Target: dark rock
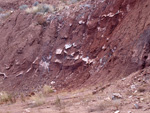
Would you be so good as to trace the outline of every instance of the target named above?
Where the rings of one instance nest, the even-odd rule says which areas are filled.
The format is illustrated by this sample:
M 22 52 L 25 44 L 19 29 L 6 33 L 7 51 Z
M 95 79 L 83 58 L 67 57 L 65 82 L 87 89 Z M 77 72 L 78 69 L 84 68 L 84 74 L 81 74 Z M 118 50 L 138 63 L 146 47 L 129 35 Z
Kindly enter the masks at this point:
M 39 2 L 37 1 L 35 2 L 34 2 L 33 6 L 35 6 L 39 5 Z
M 22 5 L 18 8 L 21 10 L 24 10 L 28 8 L 28 5 Z

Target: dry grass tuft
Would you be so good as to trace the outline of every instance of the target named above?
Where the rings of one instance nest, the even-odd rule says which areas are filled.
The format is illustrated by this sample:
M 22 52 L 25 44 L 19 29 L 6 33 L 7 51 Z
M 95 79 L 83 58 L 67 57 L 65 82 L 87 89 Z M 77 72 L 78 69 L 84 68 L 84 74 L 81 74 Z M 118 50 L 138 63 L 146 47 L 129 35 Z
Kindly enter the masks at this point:
M 30 99 L 32 102 L 33 107 L 35 107 L 45 104 L 45 99 L 43 95 L 41 94 L 36 94 L 32 96 L 31 95 Z
M 9 103 L 15 103 L 16 101 L 15 97 L 14 97 L 6 92 L 5 93 L 4 91 L 0 93 L 0 104 L 11 102 Z
M 118 100 L 116 100 L 110 101 L 112 100 L 108 101 L 104 100 L 100 102 L 99 103 L 95 108 L 93 108 L 89 109 L 89 112 L 97 112 L 104 111 L 111 107 L 114 107 L 117 111 L 120 107 L 122 102 L 119 98 Z
M 40 8 L 37 6 L 35 6 L 31 8 L 27 8 L 25 11 L 28 13 L 35 13 L 39 12 Z
M 33 14 L 37 13 L 41 13 L 54 12 L 55 11 L 54 6 L 53 6 L 49 4 L 40 4 L 36 6 L 34 6 L 30 8 L 25 9 L 25 12 L 29 13 L 33 13 Z
M 138 92 L 143 93 L 141 92 L 146 92 L 146 88 L 150 86 L 146 84 L 142 84 L 139 88 L 138 86 Z
M 54 90 L 51 86 L 45 85 L 43 87 L 43 93 L 47 95 L 54 92 Z
M 60 98 L 57 96 L 55 102 L 56 107 L 60 108 L 61 110 L 62 108 L 62 106 Z
M 121 107 L 123 103 L 121 99 L 116 99 L 118 100 L 113 100 L 112 102 L 112 106 L 116 108 L 116 110 L 120 109 L 120 107 Z
M 26 100 L 25 101 L 25 97 L 22 93 L 20 96 L 21 102 L 25 102 Z
M 111 101 L 103 101 L 99 103 L 98 110 L 101 111 L 105 110 L 106 109 L 112 105 Z
M 111 101 L 104 101 L 106 100 L 99 102 L 99 104 L 94 108 L 89 109 L 88 111 L 90 112 L 94 112 L 99 111 L 97 112 L 102 111 L 103 111 L 110 107 L 111 105 L 112 107 L 112 105 Z

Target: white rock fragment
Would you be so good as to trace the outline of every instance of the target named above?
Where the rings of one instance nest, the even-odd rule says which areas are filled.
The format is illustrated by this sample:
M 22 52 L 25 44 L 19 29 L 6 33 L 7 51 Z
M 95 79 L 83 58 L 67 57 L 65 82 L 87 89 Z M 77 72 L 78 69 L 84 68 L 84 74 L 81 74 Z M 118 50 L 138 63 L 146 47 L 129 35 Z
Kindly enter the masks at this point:
M 53 62 L 58 63 L 63 63 L 58 59 L 57 59 Z
M 2 77 L 3 75 L 5 79 L 6 78 L 9 77 L 4 73 L 0 72 L 0 74 Z
M 17 66 L 18 65 L 21 63 L 17 60 L 15 60 Z
M 132 95 L 127 98 L 130 98 L 130 100 L 133 96 Z
M 100 62 L 101 65 L 103 61 L 103 60 L 101 57 Z
M 134 85 L 132 85 L 130 86 L 132 90 L 136 89 L 136 86 Z
M 62 52 L 63 50 L 59 48 L 59 49 L 56 50 L 56 54 L 58 55 L 62 54 Z
M 79 23 L 79 25 L 84 24 L 86 23 L 82 20 L 80 20 Z
M 67 54 L 68 53 L 65 49 L 64 52 L 65 53 Z
M 80 8 L 90 8 L 92 6 L 90 4 L 87 4 L 83 5 L 79 5 Z
M 99 31 L 105 31 L 106 29 L 106 27 L 103 28 L 99 27 L 96 29 Z
M 55 84 L 55 81 L 51 81 L 51 85 Z
M 94 64 L 95 64 L 95 60 L 93 59 L 89 59 L 89 64 L 93 63 Z
M 114 50 L 118 49 L 116 48 L 118 47 L 114 47 Z
M 105 14 L 101 16 L 103 17 L 112 17 L 116 14 L 110 13 L 109 14 Z
M 114 53 L 117 48 L 115 47 L 112 49 L 110 50 Z
M 138 104 L 134 104 L 134 108 L 137 109 L 141 108 L 140 107 Z
M 84 58 L 82 57 L 84 56 L 80 56 L 80 59 Z
M 72 47 L 72 44 L 68 43 L 70 44 L 65 44 L 65 49 L 68 49 Z
M 109 17 L 112 17 L 116 14 L 110 13 L 106 15 Z
M 81 57 L 84 62 L 86 62 L 86 64 L 90 64 L 95 62 L 94 61 L 93 59 L 89 59 L 89 57 L 82 58 L 82 57 L 81 55 L 80 59 Z
M 70 22 L 69 26 L 71 27 L 72 25 Z
M 10 66 L 6 65 L 5 64 L 5 68 L 6 70 L 10 69 Z
M 42 61 L 40 61 L 40 66 L 44 68 L 45 69 L 49 69 L 49 63 L 45 61 L 40 60 Z
M 75 52 L 73 52 L 69 55 L 74 56 Z
M 53 57 L 50 55 L 46 58 L 49 60 Z
M 20 73 L 16 75 L 16 77 L 21 76 L 22 76 L 24 72 L 22 70 Z
M 102 3 L 106 1 L 104 0 L 99 1 Z
M 105 50 L 106 49 L 106 45 L 105 44 L 102 48 L 102 50 Z
M 37 56 L 36 58 L 33 62 L 34 65 L 35 63 L 39 58 Z
M 31 67 L 25 72 L 28 73 L 32 68 Z
M 112 98 L 112 100 L 121 99 L 122 97 L 122 95 L 118 93 L 113 93 Z
M 113 113 L 120 113 L 120 111 L 118 110 Z
M 73 43 L 73 47 L 76 47 L 77 46 L 75 42 Z
M 102 59 L 101 57 L 99 61 L 100 63 L 100 67 L 102 67 L 106 64 L 107 60 L 107 57 L 105 56 L 104 55 Z
M 26 113 L 30 113 L 30 111 L 31 113 L 30 108 L 26 109 L 25 110 Z
M 116 51 L 113 49 L 110 50 L 114 53 Z
M 4 95 L 3 92 L 0 92 L 0 95 L 3 96 Z
M 66 56 L 66 59 L 71 60 L 72 58 L 68 56 Z
M 111 12 L 107 14 L 102 15 L 102 17 L 114 17 L 115 15 L 120 13 L 122 11 L 119 10 L 115 13 L 111 13 Z
M 140 98 L 140 101 L 144 101 L 144 98 Z
M 104 98 L 105 101 L 111 101 L 111 98 L 109 97 Z
M 81 59 L 86 62 L 87 63 L 88 63 L 89 57 L 86 57 Z
M 115 14 L 115 15 L 121 13 L 123 11 L 118 10 Z
M 139 91 L 135 90 L 134 93 L 137 93 Z
M 87 35 L 84 33 L 83 36 L 84 37 Z
M 74 60 L 78 60 L 79 59 L 79 55 L 77 55 L 74 59 Z
M 127 80 L 125 79 L 127 78 L 124 78 L 120 80 L 124 81 Z

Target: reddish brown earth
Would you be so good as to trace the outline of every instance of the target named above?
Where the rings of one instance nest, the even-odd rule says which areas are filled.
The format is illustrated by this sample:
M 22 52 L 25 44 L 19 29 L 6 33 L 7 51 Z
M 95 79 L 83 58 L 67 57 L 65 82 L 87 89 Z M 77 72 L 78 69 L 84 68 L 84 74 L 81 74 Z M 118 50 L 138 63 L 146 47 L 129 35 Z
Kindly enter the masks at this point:
M 13 12 L 6 18 L 0 18 L 0 91 L 8 91 L 17 94 L 28 94 L 39 90 L 46 84 L 53 86 L 58 91 L 64 90 L 68 91 L 76 89 L 97 87 L 86 92 L 79 93 L 78 99 L 73 101 L 65 101 L 67 110 L 73 113 L 80 112 L 84 113 L 95 112 L 99 112 L 99 107 L 98 109 L 93 106 L 99 104 L 99 99 L 105 99 L 111 92 L 119 92 L 124 98 L 123 102 L 121 102 L 124 107 L 122 108 L 122 113 L 132 113 L 127 109 L 132 109 L 137 102 L 141 104 L 142 109 L 134 110 L 132 111 L 138 113 L 149 113 L 150 103 L 149 96 L 149 76 L 150 54 L 150 0 L 84 0 L 75 4 L 71 4 L 63 10 L 53 13 L 49 13 L 42 16 L 34 14 L 27 14 L 24 10 L 19 10 L 19 6 L 25 4 L 32 6 L 35 1 L 31 0 L 22 1 L 16 0 L 0 0 L 0 5 L 5 11 L 1 13 L 6 13 L 13 9 Z M 15 111 L 12 113 L 18 113 L 23 112 L 24 106 L 17 102 L 15 105 L 11 106 L 10 111 Z M 95 94 L 95 97 L 86 98 L 88 103 L 84 102 L 79 104 L 80 96 L 84 96 L 90 94 Z M 40 111 L 43 113 L 58 113 L 60 110 L 56 111 L 48 105 L 47 110 L 44 105 L 44 111 Z M 56 1 L 50 0 L 41 0 L 41 2 L 48 3 L 56 6 L 62 3 L 58 0 Z M 137 93 L 139 86 L 143 86 L 143 84 L 146 84 L 144 91 L 146 93 Z M 110 108 L 101 113 L 109 113 L 118 109 Z M 70 94 L 59 97 L 63 100 L 70 98 Z M 8 107 L 4 105 L 0 107 L 0 111 L 4 112 L 4 110 Z M 70 106 L 71 102 L 75 103 L 72 109 Z M 100 92 L 103 88 L 103 86 L 107 86 L 104 91 Z M 47 100 L 55 100 L 53 96 Z M 33 110 L 33 112 L 38 113 L 37 109 Z M 131 85 L 134 85 L 134 90 L 132 89 Z M 76 109 L 81 105 L 81 109 Z M 131 88 L 131 92 L 127 91 Z M 131 93 L 129 95 L 125 93 Z M 50 101 L 46 103 L 51 103 Z
M 53 93 L 50 95 L 45 97 L 45 103 L 39 106 L 33 106 L 33 100 L 27 97 L 25 98 L 25 102 L 20 100 L 23 100 L 19 98 L 18 98 L 16 103 L 11 104 L 7 103 L 0 105 L 0 113 L 149 113 L 150 111 L 150 79 L 149 75 L 150 71 L 150 67 L 146 68 L 142 71 L 138 71 L 134 73 L 131 74 L 131 75 L 120 80 L 117 80 L 103 86 L 98 85 L 96 88 L 81 89 L 73 92 Z M 120 96 L 118 97 L 114 97 L 115 94 Z M 58 98 L 60 99 L 59 103 L 57 99 Z
M 149 38 L 150 34 L 149 21 L 149 17 L 150 1 L 146 0 L 145 1 L 137 0 L 106 0 L 103 2 L 100 0 L 89 0 L 77 3 L 76 5 L 70 5 L 69 9 L 64 10 L 55 14 L 48 14 L 43 17 L 39 17 L 33 14 L 28 14 L 23 11 L 18 10 L 19 5 L 25 4 L 32 4 L 32 1 L 21 2 L 17 0 L 11 1 L 2 1 L 0 4 L 5 9 L 14 8 L 14 12 L 6 19 L 1 19 L 0 30 L 0 72 L 6 74 L 6 78 L 2 77 L 5 74 L 1 74 L 0 83 L 0 90 L 15 91 L 16 93 L 27 92 L 32 92 L 41 88 L 45 84 L 50 84 L 57 89 L 72 89 L 92 86 L 98 84 L 104 84 L 127 76 L 132 73 L 145 68 L 149 66 Z

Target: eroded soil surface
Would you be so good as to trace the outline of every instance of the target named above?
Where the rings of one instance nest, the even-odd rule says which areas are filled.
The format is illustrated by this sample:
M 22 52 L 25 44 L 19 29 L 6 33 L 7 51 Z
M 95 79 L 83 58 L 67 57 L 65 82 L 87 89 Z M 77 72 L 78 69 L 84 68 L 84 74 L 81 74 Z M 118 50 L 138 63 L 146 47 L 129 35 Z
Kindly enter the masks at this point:
M 25 95 L 40 91 L 44 84 L 54 87 L 60 98 L 65 103 L 62 109 L 55 109 L 55 104 L 53 104 L 56 95 L 55 94 L 48 98 L 46 102 L 50 104 L 43 105 L 37 108 L 28 108 L 34 113 L 42 112 L 42 113 L 66 112 L 63 111 L 76 113 L 76 110 L 85 112 L 102 112 L 107 113 L 114 112 L 119 113 L 118 109 L 122 112 L 132 113 L 132 111 L 138 113 L 148 113 L 149 107 L 149 101 L 145 102 L 145 98 L 149 99 L 149 88 L 147 87 L 149 84 L 150 46 L 150 0 L 143 0 L 145 1 L 137 0 L 69 0 L 74 2 L 55 0 L 42 0 L 37 3 L 33 0 L 20 1 L 18 0 L 0 0 L 0 80 L 0 91 L 7 91 L 16 95 L 27 94 Z M 29 111 L 24 111 L 27 106 L 28 109 L 27 103 L 19 103 L 19 99 L 17 103 L 10 106 L 2 105 L 0 109 L 4 112 L 7 108 L 14 113 L 27 112 Z M 78 97 L 74 99 L 68 100 L 63 98 L 68 98 L 74 94 L 70 94 L 63 96 L 57 92 L 66 91 L 66 92 L 73 91 L 81 89 L 87 89 L 85 92 L 80 92 Z M 119 108 L 109 99 L 106 97 L 110 97 L 109 92 L 113 95 L 113 92 L 117 92 L 122 95 L 121 99 L 117 100 L 117 105 L 120 101 Z M 136 84 L 137 82 L 144 83 L 137 86 L 147 84 L 142 87 L 148 88 L 139 92 L 134 82 L 137 78 Z M 102 110 L 99 106 L 105 97 L 108 102 L 108 107 Z M 109 86 L 102 93 L 99 87 Z M 130 87 L 132 91 L 130 95 L 127 95 L 125 90 L 129 90 Z M 137 79 L 140 74 L 142 77 L 142 81 Z M 85 98 L 83 104 L 80 98 L 81 97 Z M 96 92 L 92 93 L 97 85 Z M 89 99 L 86 95 L 90 95 Z M 138 106 L 139 102 L 141 105 Z M 133 75 L 135 79 L 132 78 Z

